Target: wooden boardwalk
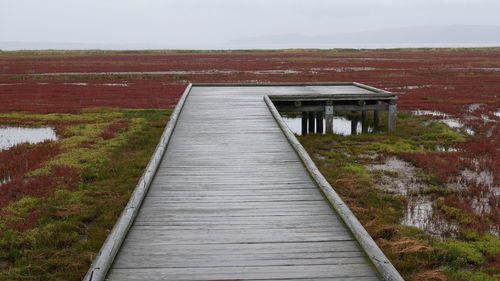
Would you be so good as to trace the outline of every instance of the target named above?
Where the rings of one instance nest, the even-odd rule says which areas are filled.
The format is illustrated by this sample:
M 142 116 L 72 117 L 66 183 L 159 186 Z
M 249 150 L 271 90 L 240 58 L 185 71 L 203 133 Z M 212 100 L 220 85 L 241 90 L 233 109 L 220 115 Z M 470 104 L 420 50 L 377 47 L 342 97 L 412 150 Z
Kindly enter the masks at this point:
M 305 87 L 212 87 L 194 86 L 186 99 L 157 172 L 139 211 L 107 275 L 106 280 L 345 280 L 359 281 L 379 280 L 379 275 L 366 255 L 324 196 L 274 119 L 263 98 L 267 94 L 294 93 L 305 93 L 311 90 Z

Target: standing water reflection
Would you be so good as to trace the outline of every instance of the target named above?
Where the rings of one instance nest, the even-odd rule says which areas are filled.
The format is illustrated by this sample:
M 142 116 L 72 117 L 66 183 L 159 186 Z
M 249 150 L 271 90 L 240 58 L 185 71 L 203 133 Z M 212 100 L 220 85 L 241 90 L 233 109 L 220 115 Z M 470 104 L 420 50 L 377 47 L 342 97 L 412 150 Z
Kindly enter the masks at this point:
M 341 116 L 333 116 L 333 133 L 346 136 L 354 134 L 361 134 L 363 131 L 363 125 L 361 119 L 353 117 Z M 283 119 L 291 131 L 296 135 L 302 135 L 302 119 L 300 114 L 295 116 L 287 115 L 282 115 Z M 365 124 L 365 132 L 372 133 L 375 129 L 373 124 Z M 323 124 L 323 128 L 327 127 L 326 126 L 326 122 L 324 117 L 322 120 Z M 326 134 L 324 129 L 323 131 L 322 134 Z
M 54 129 L 50 127 L 34 128 L 12 127 L 0 127 L 0 151 L 1 151 L 22 143 L 27 143 L 34 144 L 49 140 L 53 141 L 58 139 L 56 133 Z

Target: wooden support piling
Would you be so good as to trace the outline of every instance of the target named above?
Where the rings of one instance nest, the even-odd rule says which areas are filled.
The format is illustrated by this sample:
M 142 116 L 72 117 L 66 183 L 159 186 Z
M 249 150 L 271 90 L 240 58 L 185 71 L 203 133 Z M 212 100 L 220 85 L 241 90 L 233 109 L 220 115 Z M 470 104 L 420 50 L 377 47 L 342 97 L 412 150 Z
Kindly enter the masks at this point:
M 327 134 L 329 133 L 333 133 L 333 117 L 334 111 L 333 106 L 333 102 L 329 101 L 328 101 L 325 107 L 325 112 L 324 110 L 325 118 L 325 130 Z
M 379 127 L 380 126 L 380 122 L 381 116 L 380 118 L 381 112 L 379 110 L 375 110 L 373 111 L 374 125 L 375 127 Z
M 356 135 L 357 133 L 357 126 L 358 122 L 357 118 L 352 118 L 351 121 L 351 135 Z
M 315 112 L 308 112 L 308 133 L 315 133 Z
M 363 121 L 367 119 L 366 111 L 362 110 L 364 111 L 361 111 L 361 117 Z
M 361 121 L 362 129 L 362 133 L 367 133 L 368 131 L 368 124 L 367 113 L 364 109 L 361 113 Z
M 316 127 L 317 133 L 318 133 L 322 134 L 324 130 L 323 125 L 323 113 L 322 111 L 318 111 L 317 113 L 316 111 Z
M 363 135 L 364 133 L 368 133 L 368 130 L 369 126 L 367 121 L 366 120 L 361 122 L 362 130 Z
M 397 106 L 395 102 L 391 102 L 388 108 L 388 131 L 391 132 L 395 131 L 396 127 L 397 111 Z
M 301 135 L 307 135 L 308 129 L 307 127 L 308 123 L 307 112 L 302 112 L 301 115 Z
M 333 133 L 333 115 L 325 115 L 325 131 L 328 135 L 328 133 Z

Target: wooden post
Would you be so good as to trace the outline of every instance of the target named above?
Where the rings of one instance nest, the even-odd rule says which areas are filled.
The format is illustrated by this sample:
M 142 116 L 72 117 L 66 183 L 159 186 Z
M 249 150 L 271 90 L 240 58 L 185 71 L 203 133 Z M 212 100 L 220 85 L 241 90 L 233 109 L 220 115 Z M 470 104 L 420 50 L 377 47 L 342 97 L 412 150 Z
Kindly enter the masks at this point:
M 356 135 L 357 133 L 357 125 L 358 121 L 356 117 L 353 117 L 351 120 L 351 135 Z
M 374 125 L 375 127 L 379 127 L 380 126 L 381 112 L 379 110 L 375 110 L 373 111 Z M 379 102 L 378 102 L 379 104 L 381 103 Z
M 327 134 L 329 133 L 333 133 L 333 112 L 334 114 L 333 106 L 333 102 L 327 102 L 327 104 L 325 107 L 325 130 Z
M 308 133 L 315 133 L 315 112 L 308 112 Z
M 364 109 L 361 113 L 361 121 L 362 129 L 362 133 L 367 133 L 368 131 L 367 114 L 367 113 Z
M 333 115 L 325 115 L 325 131 L 328 135 L 328 133 L 333 133 Z
M 317 133 L 322 134 L 324 130 L 323 129 L 323 113 L 322 111 L 318 111 L 317 113 L 316 111 L 316 127 Z
M 301 112 L 301 122 L 302 120 L 301 127 L 301 135 L 303 136 L 307 135 L 308 130 L 307 125 L 307 112 Z
M 396 102 L 395 100 L 391 100 L 389 105 L 388 112 L 388 131 L 391 132 L 395 131 L 396 127 L 397 111 L 397 107 Z

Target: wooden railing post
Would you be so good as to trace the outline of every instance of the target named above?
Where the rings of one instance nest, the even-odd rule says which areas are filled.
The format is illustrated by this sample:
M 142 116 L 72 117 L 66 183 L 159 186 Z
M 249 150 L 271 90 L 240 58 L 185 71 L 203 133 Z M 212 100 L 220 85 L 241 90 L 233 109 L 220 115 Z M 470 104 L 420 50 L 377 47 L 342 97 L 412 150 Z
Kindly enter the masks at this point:
M 393 100 L 391 100 L 391 101 L 388 108 L 388 131 L 390 132 L 394 132 L 396 128 L 397 110 L 397 106 L 395 101 Z
M 334 112 L 333 101 L 328 101 L 326 102 L 325 111 L 325 131 L 328 135 L 328 133 L 333 133 L 333 116 Z

